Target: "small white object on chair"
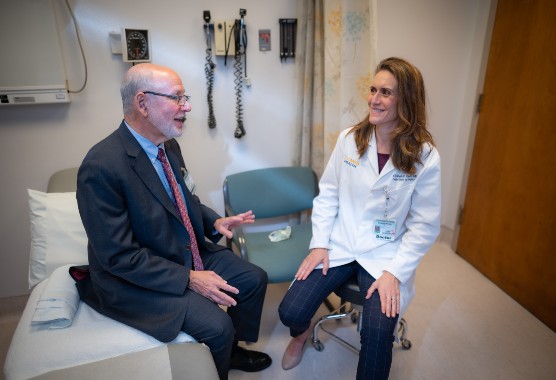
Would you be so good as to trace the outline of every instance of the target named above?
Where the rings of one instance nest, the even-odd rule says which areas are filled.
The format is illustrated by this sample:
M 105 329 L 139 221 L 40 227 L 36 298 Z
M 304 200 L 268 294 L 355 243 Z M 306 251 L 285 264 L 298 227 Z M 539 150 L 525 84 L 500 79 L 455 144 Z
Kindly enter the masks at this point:
M 290 238 L 291 234 L 291 226 L 288 225 L 286 228 L 274 231 L 269 234 L 269 238 L 271 242 L 277 242 L 285 240 Z

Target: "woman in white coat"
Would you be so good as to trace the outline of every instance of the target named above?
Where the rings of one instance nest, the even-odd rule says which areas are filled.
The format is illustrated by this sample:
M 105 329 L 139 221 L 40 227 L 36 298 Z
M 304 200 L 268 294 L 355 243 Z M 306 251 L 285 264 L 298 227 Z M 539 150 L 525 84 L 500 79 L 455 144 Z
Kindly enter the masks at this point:
M 310 333 L 311 319 L 324 299 L 350 277 L 356 275 L 360 286 L 363 309 L 363 323 L 361 333 L 361 348 L 356 379 L 387 379 L 390 370 L 395 329 L 399 316 L 403 314 L 413 297 L 415 272 L 420 261 L 433 244 L 439 232 L 441 194 L 440 189 L 440 159 L 431 135 L 427 130 L 426 97 L 422 75 L 414 65 L 400 58 L 389 58 L 379 62 L 368 98 L 369 116 L 357 125 L 341 133 L 319 184 L 320 192 L 314 203 L 312 218 L 313 235 L 309 254 L 299 267 L 294 280 L 279 308 L 280 320 L 289 327 L 292 339 L 285 351 L 282 363 L 284 369 L 294 368 L 300 361 Z

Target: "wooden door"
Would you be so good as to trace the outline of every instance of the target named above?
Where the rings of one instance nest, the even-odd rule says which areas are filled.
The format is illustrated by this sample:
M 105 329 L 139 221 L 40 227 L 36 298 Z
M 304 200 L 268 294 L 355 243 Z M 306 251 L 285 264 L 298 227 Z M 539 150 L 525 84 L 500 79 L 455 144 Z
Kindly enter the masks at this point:
M 484 86 L 482 108 L 479 118 L 457 248 L 458 253 L 517 301 L 556 332 L 556 21 L 556 0 L 498 0 L 495 22 Z

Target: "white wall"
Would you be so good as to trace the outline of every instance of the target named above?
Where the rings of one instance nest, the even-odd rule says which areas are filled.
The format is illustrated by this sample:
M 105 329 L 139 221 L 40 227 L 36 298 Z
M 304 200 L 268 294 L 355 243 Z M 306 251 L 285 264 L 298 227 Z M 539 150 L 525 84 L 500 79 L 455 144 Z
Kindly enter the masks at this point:
M 427 89 L 429 114 L 429 126 L 441 155 L 442 161 L 442 225 L 449 236 L 444 237 L 448 244 L 453 243 L 452 231 L 457 230 L 458 209 L 465 190 L 464 184 L 467 173 L 466 163 L 470 157 L 477 115 L 475 111 L 477 99 L 481 89 L 492 24 L 490 17 L 494 12 L 495 1 L 471 0 L 460 1 L 456 0 L 392 0 L 388 1 L 378 0 L 378 53 L 380 57 L 399 56 L 409 59 L 422 71 Z
M 184 134 L 179 140 L 186 162 L 196 181 L 201 199 L 219 212 L 223 211 L 221 184 L 227 174 L 249 169 L 290 164 L 292 153 L 292 133 L 295 114 L 295 68 L 292 60 L 282 64 L 278 57 L 279 35 L 278 18 L 296 17 L 297 1 L 223 0 L 188 1 L 168 0 L 153 1 L 141 0 L 72 0 L 71 4 L 77 18 L 89 67 L 89 80 L 84 92 L 72 95 L 72 103 L 68 105 L 21 106 L 0 108 L 0 173 L 2 180 L 0 235 L 2 246 L 0 273 L 0 298 L 27 293 L 27 271 L 30 235 L 26 188 L 45 191 L 48 178 L 57 169 L 78 165 L 89 148 L 117 127 L 122 117 L 119 93 L 120 79 L 129 66 L 110 52 L 109 33 L 122 27 L 149 28 L 152 35 L 153 62 L 173 67 L 182 77 L 188 94 L 192 95 L 193 111 L 189 114 Z M 378 49 L 380 58 L 396 55 L 408 58 L 422 70 L 428 89 L 431 113 L 431 127 L 443 159 L 443 225 L 453 230 L 464 177 L 468 140 L 472 130 L 474 98 L 480 76 L 484 38 L 486 34 L 491 1 L 471 0 L 378 0 Z M 239 18 L 239 7 L 247 9 L 246 21 L 248 36 L 247 69 L 254 85 L 243 93 L 246 136 L 239 140 L 233 137 L 235 126 L 235 97 L 231 61 L 226 68 L 221 58 L 217 59 L 214 100 L 218 125 L 213 131 L 208 129 L 204 66 L 205 46 L 202 11 L 209 8 L 213 19 Z M 71 90 L 82 86 L 83 70 L 72 24 L 62 0 L 54 0 Z M 257 33 L 258 29 L 272 29 L 272 52 L 259 52 Z

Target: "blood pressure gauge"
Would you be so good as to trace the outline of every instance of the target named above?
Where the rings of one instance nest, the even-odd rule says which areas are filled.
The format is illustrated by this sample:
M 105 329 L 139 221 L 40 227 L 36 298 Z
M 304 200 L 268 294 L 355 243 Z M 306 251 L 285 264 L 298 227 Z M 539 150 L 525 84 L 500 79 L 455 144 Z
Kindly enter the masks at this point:
M 122 44 L 123 61 L 136 63 L 145 62 L 151 62 L 151 54 L 149 33 L 148 30 L 140 29 L 132 29 L 122 28 L 122 32 L 121 36 Z

